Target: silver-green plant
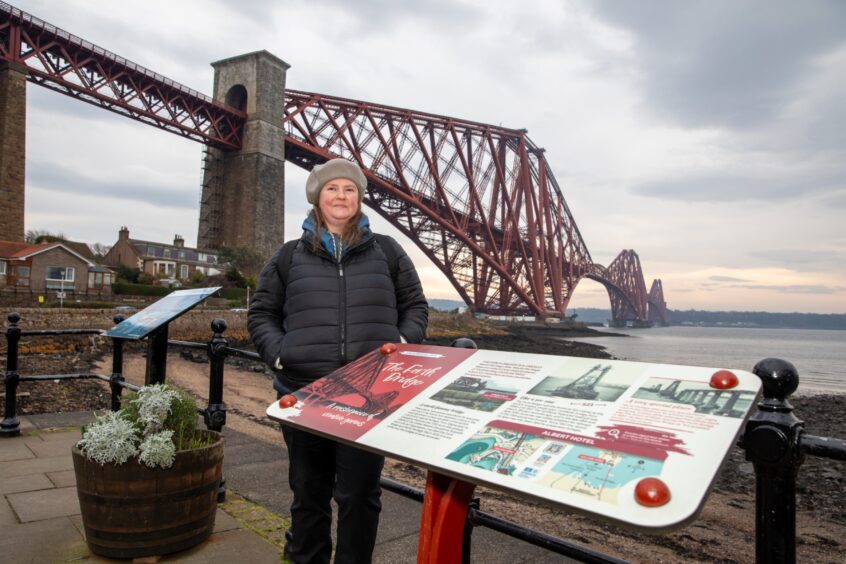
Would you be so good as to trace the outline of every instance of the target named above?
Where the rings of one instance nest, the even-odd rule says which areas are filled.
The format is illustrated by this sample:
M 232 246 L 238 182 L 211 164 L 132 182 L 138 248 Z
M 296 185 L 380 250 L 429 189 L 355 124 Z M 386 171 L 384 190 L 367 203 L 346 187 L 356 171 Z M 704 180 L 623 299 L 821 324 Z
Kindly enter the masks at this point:
M 193 398 L 164 384 L 156 384 L 143 387 L 137 393 L 128 395 L 120 411 L 107 413 L 96 418 L 95 422 L 83 430 L 83 438 L 77 445 L 86 457 L 102 465 L 107 463 L 122 464 L 132 457 L 136 457 L 140 463 L 152 468 L 158 467 L 167 468 L 173 464 L 177 450 L 185 448 L 196 448 L 210 444 L 211 440 L 204 436 L 197 436 L 195 432 L 197 415 Z
M 163 468 L 168 468 L 172 465 L 175 458 L 176 449 L 173 440 L 173 430 L 164 430 L 157 433 L 147 435 L 141 443 L 139 447 L 139 461 L 152 468 L 159 466 Z
M 137 445 L 139 440 L 138 431 L 135 425 L 120 412 L 109 412 L 104 415 L 96 418 L 95 422 L 86 428 L 78 445 L 81 451 L 90 459 L 102 465 L 108 463 L 122 464 L 137 453 Z
M 174 401 L 180 399 L 180 393 L 164 384 L 157 384 L 144 387 L 140 389 L 136 398 L 129 402 L 138 406 L 138 421 L 143 427 L 144 436 L 159 432 L 168 416 L 171 412 Z

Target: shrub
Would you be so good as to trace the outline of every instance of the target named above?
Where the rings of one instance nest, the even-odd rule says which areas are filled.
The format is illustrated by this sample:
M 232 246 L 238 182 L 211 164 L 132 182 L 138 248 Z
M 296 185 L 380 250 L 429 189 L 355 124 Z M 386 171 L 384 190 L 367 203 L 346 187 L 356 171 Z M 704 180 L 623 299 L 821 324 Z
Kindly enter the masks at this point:
M 115 269 L 117 275 L 117 279 L 132 283 L 138 283 L 138 278 L 141 272 L 138 268 L 132 268 L 123 264 L 119 264 Z
M 86 457 L 102 465 L 107 463 L 122 464 L 135 455 L 140 463 L 150 467 L 171 467 L 177 450 L 197 448 L 210 444 L 211 439 L 206 439 L 196 433 L 197 413 L 196 403 L 192 397 L 165 384 L 158 384 L 143 387 L 138 393 L 128 393 L 120 411 L 108 413 L 96 419 L 94 423 L 83 429 L 83 436 L 77 445 Z
M 246 297 L 246 293 L 247 293 L 245 288 L 223 288 L 219 291 L 218 296 L 227 300 L 237 300 L 240 304 Z
M 137 278 L 137 283 L 145 285 L 151 285 L 155 283 L 156 277 L 146 272 L 140 272 Z
M 132 284 L 124 282 L 116 282 L 113 286 L 113 293 L 117 295 L 155 296 L 163 296 L 168 294 L 173 290 L 166 287 L 141 284 Z

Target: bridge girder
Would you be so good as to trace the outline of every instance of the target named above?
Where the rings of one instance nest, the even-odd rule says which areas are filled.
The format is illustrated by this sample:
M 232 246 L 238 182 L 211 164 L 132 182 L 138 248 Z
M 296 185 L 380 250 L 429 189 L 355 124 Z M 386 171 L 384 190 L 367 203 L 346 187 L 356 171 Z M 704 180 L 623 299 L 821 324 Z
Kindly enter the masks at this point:
M 670 313 L 664 298 L 662 281 L 659 279 L 655 279 L 652 285 L 647 299 L 648 309 L 648 318 L 650 322 L 660 324 L 665 326 L 670 324 Z
M 24 67 L 29 81 L 125 116 L 197 141 L 225 149 L 235 149 L 241 147 L 241 134 L 246 117 L 244 113 L 128 60 L 7 4 L 0 4 L 0 59 Z
M 500 313 L 564 314 L 574 285 L 591 267 L 591 257 L 544 156 L 522 130 L 514 130 L 429 114 L 312 93 L 288 90 L 286 94 L 286 158 L 307 169 L 337 155 L 357 162 L 366 172 L 369 182 L 365 203 L 414 241 L 443 272 L 473 310 Z
M 336 155 L 356 161 L 365 169 L 369 183 L 364 202 L 417 244 L 439 268 L 473 310 L 494 313 L 524 313 L 564 315 L 575 286 L 583 276 L 601 281 L 609 290 L 614 318 L 647 320 L 646 292 L 639 261 L 633 251 L 624 251 L 606 270 L 594 263 L 541 148 L 534 145 L 524 131 L 420 112 L 288 89 L 285 100 L 286 159 L 307 169 Z M 24 68 L 29 81 L 154 126 L 223 150 L 240 149 L 246 114 L 10 6 L 0 3 L 0 59 Z

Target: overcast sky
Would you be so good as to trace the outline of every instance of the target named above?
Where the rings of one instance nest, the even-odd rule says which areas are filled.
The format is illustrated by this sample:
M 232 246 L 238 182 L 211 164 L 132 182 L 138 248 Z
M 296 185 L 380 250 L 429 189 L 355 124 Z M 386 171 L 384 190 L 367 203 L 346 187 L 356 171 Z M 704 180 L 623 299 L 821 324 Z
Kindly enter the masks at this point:
M 288 87 L 529 130 L 530 139 L 543 148 L 594 260 L 606 266 L 624 248 L 638 251 L 648 285 L 660 277 L 671 309 L 722 309 L 846 313 L 846 1 L 754 1 L 648 2 L 379 0 L 233 1 L 12 0 L 14 6 L 201 92 L 212 94 L 213 61 L 264 48 L 289 63 Z M 175 233 L 196 244 L 202 145 L 30 84 L 28 88 L 26 228 L 59 231 L 76 240 L 113 244 L 120 226 L 127 225 L 133 238 L 171 242 Z M 298 237 L 305 209 L 304 172 L 287 163 L 286 237 Z M 414 254 L 429 297 L 456 298 L 445 278 L 419 253 Z M 609 308 L 608 294 L 598 283 L 582 281 L 570 306 Z M 392 231 L 370 214 L 380 231 Z

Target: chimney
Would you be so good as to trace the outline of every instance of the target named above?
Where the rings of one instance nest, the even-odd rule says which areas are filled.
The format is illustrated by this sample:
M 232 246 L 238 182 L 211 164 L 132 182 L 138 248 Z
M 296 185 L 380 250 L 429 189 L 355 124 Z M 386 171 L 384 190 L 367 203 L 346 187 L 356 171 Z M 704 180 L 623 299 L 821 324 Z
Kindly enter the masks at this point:
M 123 225 L 119 231 L 119 240 L 128 240 L 129 238 L 129 231 L 127 227 Z
M 184 239 L 183 237 L 179 235 L 175 235 L 173 246 L 179 248 L 183 248 L 184 246 Z

